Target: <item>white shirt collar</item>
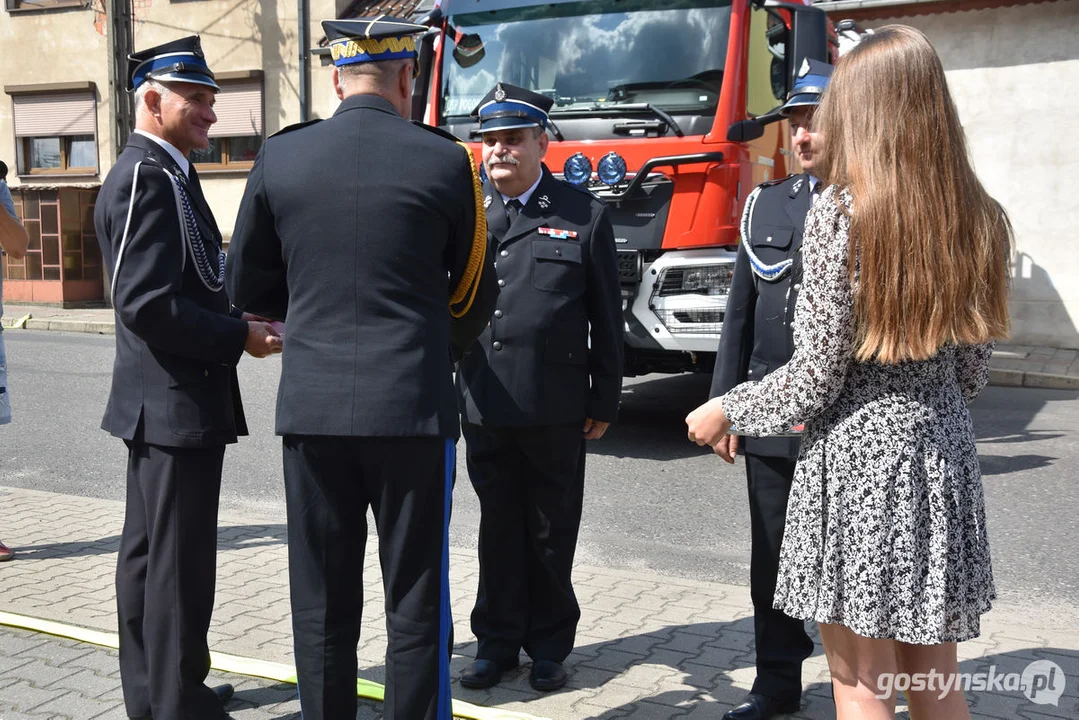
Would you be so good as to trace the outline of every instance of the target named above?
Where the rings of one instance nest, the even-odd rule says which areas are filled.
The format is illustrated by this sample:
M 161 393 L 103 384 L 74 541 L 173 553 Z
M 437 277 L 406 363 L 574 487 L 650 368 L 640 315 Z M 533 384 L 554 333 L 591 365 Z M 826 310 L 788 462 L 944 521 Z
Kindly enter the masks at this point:
M 140 129 L 135 129 L 135 133 L 139 134 L 152 140 L 165 149 L 178 165 L 186 177 L 188 177 L 190 164 L 187 158 L 184 157 L 177 148 L 167 141 L 162 138 Z
M 530 198 L 533 193 L 538 186 L 542 179 L 543 175 L 541 171 L 539 178 L 523 193 L 515 198 L 520 202 L 522 209 L 527 205 Z M 512 198 L 500 192 L 505 206 Z

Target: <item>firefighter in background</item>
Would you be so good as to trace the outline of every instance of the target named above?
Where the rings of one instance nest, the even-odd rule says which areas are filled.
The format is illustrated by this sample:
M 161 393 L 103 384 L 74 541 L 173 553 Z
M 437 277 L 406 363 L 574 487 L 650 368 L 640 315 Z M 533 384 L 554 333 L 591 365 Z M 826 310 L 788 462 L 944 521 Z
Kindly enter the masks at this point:
M 803 172 L 760 185 L 747 199 L 741 225 L 742 233 L 710 393 L 714 399 L 746 380 L 758 380 L 788 362 L 794 350 L 791 326 L 801 280 L 801 244 L 806 217 L 814 198 L 823 189 L 812 171 L 815 164 L 815 138 L 810 129 L 811 119 L 833 69 L 830 65 L 809 59 L 802 66 L 788 100 L 780 110 L 790 123 L 792 142 Z M 757 677 L 745 701 L 725 714 L 723 720 L 766 720 L 777 714 L 795 712 L 801 704 L 801 663 L 812 654 L 813 644 L 802 622 L 772 608 L 787 506 L 799 448 L 798 437 L 741 438 L 729 435 L 716 451 L 731 463 L 740 446 L 745 458 L 751 520 L 751 594 L 753 603 Z
M 616 416 L 621 388 L 622 344 L 621 296 L 613 231 L 606 206 L 590 193 L 554 178 L 542 162 L 548 141 L 545 130 L 552 99 L 503 82 L 490 91 L 476 110 L 483 139 L 483 159 L 489 179 L 483 187 L 489 233 L 489 252 L 495 257 L 500 297 L 489 326 L 459 364 L 458 379 L 469 476 L 480 502 L 478 597 L 470 620 L 478 642 L 477 659 L 459 680 L 467 688 L 484 688 L 496 685 L 504 671 L 517 667 L 522 648 L 533 660 L 529 683 L 539 691 L 562 688 L 568 678 L 562 664 L 573 647 L 580 610 L 570 578 L 582 509 L 586 440 L 599 439 Z

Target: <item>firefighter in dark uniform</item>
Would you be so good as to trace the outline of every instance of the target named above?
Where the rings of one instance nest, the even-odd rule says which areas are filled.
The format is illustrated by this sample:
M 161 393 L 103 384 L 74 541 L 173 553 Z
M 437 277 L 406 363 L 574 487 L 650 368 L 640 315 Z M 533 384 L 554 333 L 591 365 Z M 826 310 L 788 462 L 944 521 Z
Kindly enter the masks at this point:
M 801 280 L 801 245 L 806 216 L 817 193 L 824 189 L 813 175 L 815 140 L 808 123 L 831 74 L 831 65 L 811 60 L 803 65 L 789 98 L 781 110 L 791 123 L 792 142 L 803 172 L 758 186 L 747 200 L 741 223 L 741 239 L 709 397 L 719 397 L 743 381 L 758 380 L 788 362 L 794 350 L 791 326 Z M 746 701 L 724 714 L 724 720 L 758 720 L 796 711 L 801 704 L 801 664 L 812 653 L 813 645 L 802 622 L 772 608 L 787 506 L 800 443 L 796 437 L 748 438 L 727 437 L 716 451 L 732 462 L 740 442 L 745 458 L 751 517 L 751 593 L 753 602 L 757 676 Z
M 292 617 L 301 710 L 305 720 L 354 718 L 357 711 L 356 679 L 368 507 L 375 517 L 386 600 L 387 630 L 385 717 L 400 720 L 450 720 L 447 643 L 450 629 L 448 586 L 448 519 L 459 424 L 453 380 L 453 353 L 461 354 L 487 324 L 498 292 L 488 255 L 478 169 L 469 148 L 405 119 L 409 112 L 417 56 L 415 35 L 427 27 L 381 15 L 378 19 L 323 21 L 334 62 L 333 83 L 342 101 L 331 118 L 290 128 L 268 139 L 251 169 L 230 247 L 227 282 L 236 306 L 286 324 L 275 430 L 283 437 Z
M 129 59 L 129 88 L 136 96 L 136 128 L 102 185 L 95 207 L 95 229 L 109 276 L 116 317 L 116 352 L 111 390 L 101 427 L 125 441 L 128 449 L 127 502 L 116 575 L 121 681 L 128 716 L 168 720 L 225 717 L 221 704 L 233 693 L 230 685 L 211 690 L 203 684 L 210 666 L 207 636 L 214 601 L 218 503 L 224 447 L 246 433 L 235 368 L 244 349 L 259 357 L 280 349 L 280 340 L 267 323 L 247 320 L 232 312 L 224 287 L 221 237 L 187 153 L 208 146 L 207 130 L 216 119 L 212 107 L 217 88 L 195 35 L 131 55 Z
M 551 99 L 505 83 L 497 85 L 476 109 L 483 138 L 483 160 L 489 179 L 483 187 L 490 241 L 501 295 L 489 327 L 459 365 L 458 376 L 469 475 L 480 502 L 478 597 L 470 620 L 478 642 L 477 661 L 461 676 L 461 685 L 477 689 L 497 684 L 503 672 L 517 666 L 521 648 L 534 660 L 529 680 L 536 690 L 554 690 L 568 679 L 562 663 L 572 649 L 580 611 L 570 579 L 582 508 L 586 439 L 598 439 L 617 415 L 621 385 L 622 353 L 621 300 L 613 231 L 605 205 L 586 191 L 554 178 L 542 162 L 548 141 L 545 130 Z

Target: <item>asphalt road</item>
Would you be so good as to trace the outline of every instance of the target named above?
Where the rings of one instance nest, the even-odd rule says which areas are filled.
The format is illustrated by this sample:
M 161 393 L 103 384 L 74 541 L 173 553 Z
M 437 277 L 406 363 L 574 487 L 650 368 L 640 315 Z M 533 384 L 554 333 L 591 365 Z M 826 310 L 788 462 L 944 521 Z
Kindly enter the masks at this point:
M 708 377 L 655 375 L 627 380 L 620 422 L 601 440 L 590 443 L 585 508 L 577 562 L 720 582 L 748 584 L 749 533 L 744 474 L 741 464 L 731 467 L 686 441 L 683 417 L 707 395 Z M 1002 600 L 1060 607 L 1063 623 L 1079 624 L 1079 482 L 1079 392 L 988 387 L 973 407 L 982 463 L 997 586 Z M 122 443 L 98 429 L 110 382 L 113 347 L 112 337 L 25 331 L 5 332 L 15 421 L 0 430 L 0 485 L 119 500 L 124 499 L 125 453 Z M 280 359 L 257 360 L 247 357 L 240 364 L 240 379 L 251 435 L 226 452 L 221 507 L 250 515 L 253 522 L 285 523 L 279 440 L 273 434 L 273 415 Z M 456 547 L 475 547 L 478 507 L 463 467 L 463 445 L 460 449 L 451 542 Z

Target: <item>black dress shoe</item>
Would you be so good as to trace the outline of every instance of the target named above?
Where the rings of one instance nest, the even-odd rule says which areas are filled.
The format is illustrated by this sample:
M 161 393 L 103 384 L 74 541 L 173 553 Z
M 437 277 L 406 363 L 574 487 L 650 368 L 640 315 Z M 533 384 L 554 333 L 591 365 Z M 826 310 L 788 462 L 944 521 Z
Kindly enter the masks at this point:
M 768 696 L 756 693 L 749 693 L 743 702 L 723 715 L 723 720 L 769 720 L 778 714 L 790 714 L 798 711 L 800 707 L 800 698 L 791 701 L 781 702 Z
M 459 682 L 464 687 L 472 689 L 484 689 L 492 687 L 500 681 L 502 673 L 518 667 L 519 661 L 503 662 L 487 659 L 477 659 L 460 677 Z
M 529 678 L 530 685 L 536 690 L 545 692 L 560 689 L 566 684 L 568 677 L 562 663 L 550 660 L 535 660 Z
M 222 685 L 211 688 L 221 704 L 224 705 L 232 699 L 235 691 L 232 685 L 227 683 Z

